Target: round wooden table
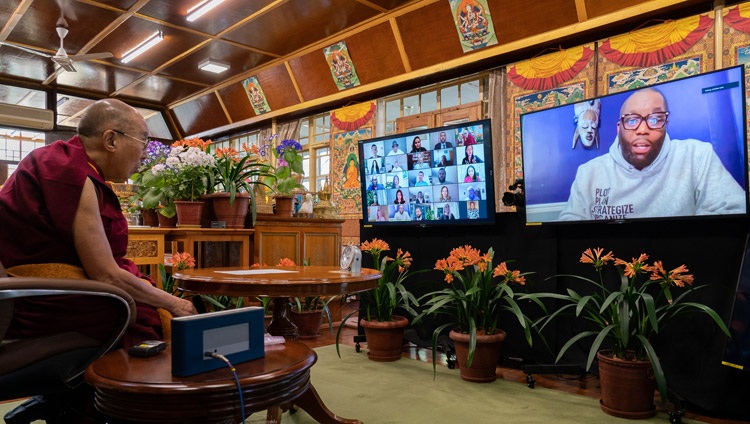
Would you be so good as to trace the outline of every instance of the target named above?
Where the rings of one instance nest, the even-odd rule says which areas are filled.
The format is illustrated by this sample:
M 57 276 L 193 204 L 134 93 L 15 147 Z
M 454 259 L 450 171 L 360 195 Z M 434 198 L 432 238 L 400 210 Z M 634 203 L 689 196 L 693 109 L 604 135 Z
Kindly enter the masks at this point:
M 90 365 L 85 373 L 85 380 L 95 388 L 95 406 L 111 423 L 194 423 L 207 424 L 240 422 L 240 401 L 235 379 L 228 367 L 187 377 L 174 377 L 171 372 L 171 350 L 169 346 L 164 352 L 148 358 L 129 357 L 125 348 L 111 352 Z M 283 344 L 266 346 L 265 357 L 242 363 L 234 364 L 242 390 L 246 416 L 259 411 L 268 410 L 267 423 L 278 423 L 281 419 L 281 406 L 293 404 L 306 411 L 320 423 L 362 423 L 358 420 L 338 417 L 325 407 L 310 381 L 310 369 L 317 360 L 315 352 L 300 342 L 288 341 Z
M 289 297 L 323 296 L 344 295 L 372 289 L 376 287 L 381 274 L 378 270 L 364 268 L 357 274 L 331 266 L 297 266 L 293 267 L 218 268 L 206 268 L 178 271 L 173 275 L 180 288 L 186 292 L 202 294 L 209 294 L 233 296 L 265 296 L 274 298 L 274 313 L 268 328 L 269 334 L 294 339 L 298 338 L 297 327 L 288 319 Z

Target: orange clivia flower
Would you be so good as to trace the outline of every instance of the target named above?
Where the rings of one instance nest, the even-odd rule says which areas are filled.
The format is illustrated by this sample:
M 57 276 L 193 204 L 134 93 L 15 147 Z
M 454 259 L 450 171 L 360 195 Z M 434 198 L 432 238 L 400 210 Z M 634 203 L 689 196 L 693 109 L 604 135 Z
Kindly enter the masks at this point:
M 614 259 L 612 251 L 608 252 L 606 255 L 602 256 L 603 248 L 599 247 L 592 250 L 591 248 L 585 250 L 582 254 L 580 261 L 582 263 L 589 263 L 593 264 L 597 271 L 599 270 L 610 261 Z
M 627 262 L 619 258 L 615 259 L 615 265 L 623 265 L 625 268 L 624 275 L 630 278 L 634 277 L 639 274 L 651 271 L 651 267 L 644 262 L 648 259 L 648 254 L 643 253 L 637 259 L 632 257 L 632 262 Z
M 252 144 L 248 146 L 247 143 L 243 143 L 241 147 L 243 151 L 247 154 L 251 154 L 258 155 L 259 153 L 259 149 L 256 144 Z
M 178 252 L 173 254 L 169 260 L 170 265 L 176 270 L 179 271 L 187 269 L 193 269 L 195 266 L 195 259 L 190 253 L 186 252 L 182 253 Z
M 366 241 L 362 243 L 360 248 L 362 252 L 367 252 L 374 256 L 378 255 L 383 251 L 389 250 L 390 248 L 387 242 L 376 238 L 374 238 L 370 241 Z
M 673 285 L 679 287 L 683 287 L 686 285 L 692 285 L 694 281 L 693 274 L 685 274 L 690 271 L 684 264 L 668 272 L 664 269 L 661 261 L 655 261 L 653 267 L 651 268 L 652 274 L 649 280 L 657 281 L 661 284 L 667 286 Z
M 296 266 L 296 263 L 290 259 L 288 258 L 281 258 L 276 266 Z
M 205 141 L 199 138 L 195 137 L 190 139 L 182 140 L 177 141 L 172 144 L 172 147 L 177 147 L 181 146 L 190 147 L 197 147 L 201 149 L 201 150 L 205 150 L 209 145 L 213 143 L 212 140 Z
M 434 269 L 442 271 L 445 273 L 445 282 L 451 283 L 454 278 L 453 273 L 463 270 L 464 268 L 462 264 L 457 258 L 450 257 L 446 259 L 441 259 L 436 262 Z
M 465 245 L 453 249 L 450 254 L 450 257 L 456 258 L 458 260 L 465 266 L 474 265 L 479 263 L 480 257 L 480 251 L 476 249 L 469 245 Z
M 492 277 L 503 276 L 508 283 L 514 282 L 521 285 L 525 285 L 525 277 L 521 275 L 520 271 L 516 270 L 511 270 L 507 268 L 506 262 L 502 262 L 494 268 Z
M 239 153 L 235 149 L 231 147 L 225 148 L 217 148 L 215 153 L 218 158 L 225 158 L 233 160 L 235 162 L 239 162 Z

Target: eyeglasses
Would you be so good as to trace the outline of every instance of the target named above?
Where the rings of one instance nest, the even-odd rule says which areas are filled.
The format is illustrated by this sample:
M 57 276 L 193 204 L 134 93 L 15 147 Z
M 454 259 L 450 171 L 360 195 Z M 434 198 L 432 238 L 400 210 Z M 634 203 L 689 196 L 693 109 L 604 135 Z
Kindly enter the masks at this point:
M 148 145 L 151 140 L 149 137 L 144 140 L 128 134 L 122 131 L 114 129 L 112 129 L 112 131 L 118 134 L 125 136 L 142 144 L 144 148 Z
M 637 114 L 626 114 L 621 116 L 621 122 L 625 130 L 634 130 L 638 128 L 641 123 L 645 121 L 648 128 L 654 130 L 663 128 L 667 124 L 669 112 L 657 112 L 644 116 Z

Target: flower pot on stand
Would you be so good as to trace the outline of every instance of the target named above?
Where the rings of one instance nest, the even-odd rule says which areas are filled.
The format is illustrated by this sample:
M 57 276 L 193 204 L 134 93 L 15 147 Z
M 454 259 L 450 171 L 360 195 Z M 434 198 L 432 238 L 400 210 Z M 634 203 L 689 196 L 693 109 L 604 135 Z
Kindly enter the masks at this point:
M 277 196 L 275 198 L 276 204 L 274 214 L 278 216 L 288 217 L 292 217 L 294 212 L 294 198 L 290 196 Z
M 227 228 L 237 228 L 241 229 L 245 227 L 245 219 L 248 213 L 250 197 L 249 193 L 240 192 L 235 195 L 234 203 L 230 204 L 230 193 L 224 192 L 211 193 L 212 204 L 216 220 L 226 222 Z
M 151 227 L 159 227 L 158 214 L 154 209 L 141 209 L 141 215 L 143 219 L 143 225 Z
M 468 366 L 468 355 L 470 335 L 452 330 L 449 334 L 450 339 L 454 341 L 454 345 L 461 378 L 466 381 L 484 383 L 495 381 L 497 377 L 496 370 L 499 361 L 502 344 L 506 337 L 506 333 L 502 330 L 496 330 L 496 334 L 488 335 L 481 332 L 477 334 L 476 347 L 471 366 Z
M 405 317 L 394 315 L 391 321 L 386 321 L 382 322 L 363 319 L 360 322 L 364 330 L 367 343 L 368 353 L 368 359 L 381 362 L 390 362 L 398 360 L 401 358 L 403 342 L 404 329 L 410 323 Z
M 604 350 L 597 353 L 601 391 L 600 407 L 606 413 L 618 417 L 632 419 L 644 419 L 654 416 L 656 412 L 654 401 L 656 382 L 651 363 L 647 361 L 641 361 L 613 358 L 611 351 Z
M 323 310 L 304 310 L 300 312 L 293 308 L 290 311 L 289 317 L 291 322 L 295 324 L 298 330 L 300 340 L 301 339 L 305 339 L 314 338 L 319 336 L 322 323 L 323 314 Z
M 197 228 L 201 228 L 201 220 L 203 211 L 204 203 L 203 201 L 174 201 L 177 213 L 177 223 L 178 227 Z
M 157 212 L 158 227 L 163 228 L 175 228 L 177 225 L 177 215 L 176 215 L 172 217 L 167 217 Z

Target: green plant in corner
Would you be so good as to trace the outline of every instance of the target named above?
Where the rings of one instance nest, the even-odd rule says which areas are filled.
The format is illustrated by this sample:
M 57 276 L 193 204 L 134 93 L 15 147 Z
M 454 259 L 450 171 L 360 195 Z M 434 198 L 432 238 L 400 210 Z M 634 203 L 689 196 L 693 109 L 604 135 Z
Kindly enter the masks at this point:
M 572 313 L 592 324 L 595 329 L 582 331 L 575 335 L 564 344 L 557 357 L 558 362 L 570 347 L 584 338 L 594 337 L 589 353 L 586 368 L 590 368 L 597 353 L 604 345 L 611 349 L 614 357 L 624 360 L 650 361 L 662 401 L 666 405 L 667 397 L 667 387 L 665 375 L 652 343 L 661 330 L 674 318 L 695 312 L 705 313 L 729 337 L 729 332 L 723 321 L 713 309 L 700 303 L 687 301 L 687 295 L 706 286 L 692 286 L 694 278 L 684 264 L 667 272 L 660 260 L 649 266 L 645 261 L 650 257 L 644 253 L 628 262 L 614 257 L 611 251 L 605 254 L 603 248 L 589 249 L 583 252 L 579 262 L 592 264 L 598 276 L 599 281 L 578 275 L 558 275 L 553 277 L 568 277 L 591 284 L 595 290 L 590 294 L 581 294 L 569 287 L 566 294 L 550 293 L 534 293 L 539 298 L 553 298 L 563 303 L 560 307 L 541 322 L 540 330 L 559 315 Z M 675 298 L 672 292 L 675 287 L 681 288 L 691 286 L 688 290 Z M 614 277 L 615 285 L 605 283 L 605 271 Z M 610 262 L 616 269 L 616 274 L 610 269 L 605 269 Z

